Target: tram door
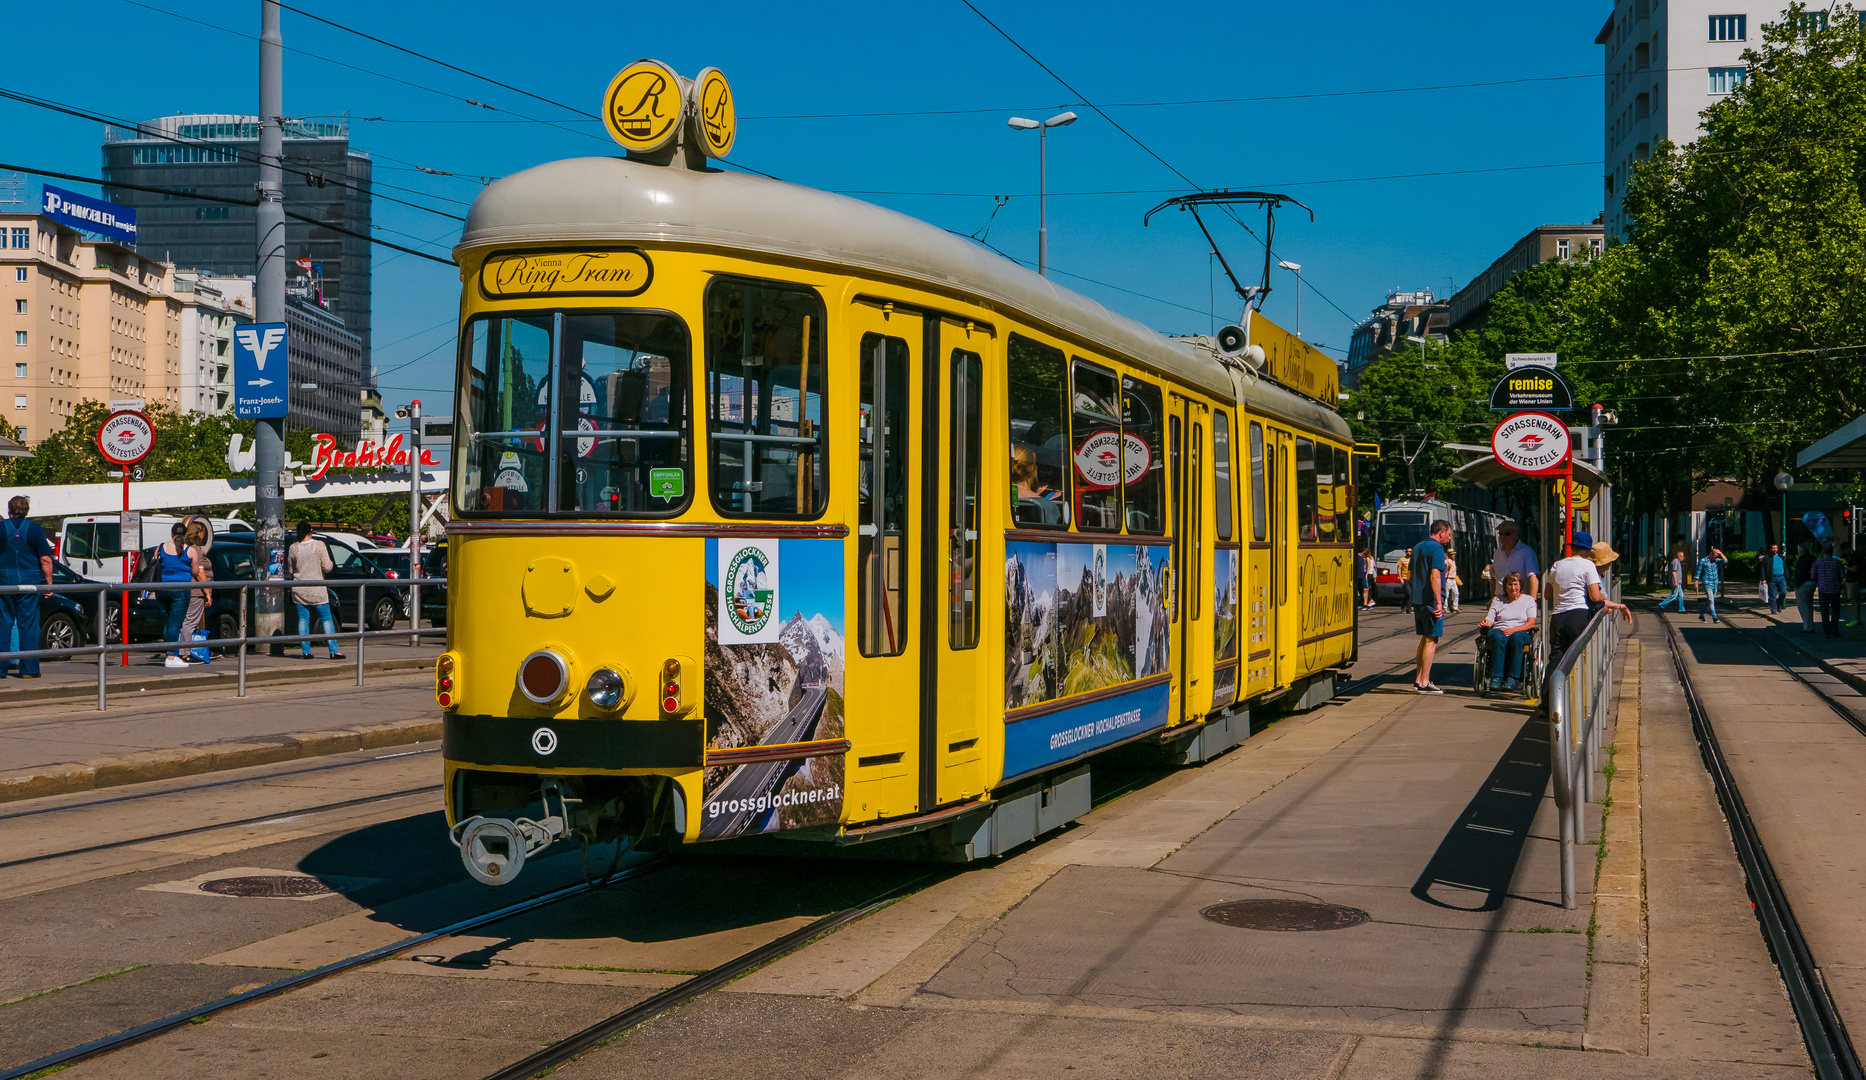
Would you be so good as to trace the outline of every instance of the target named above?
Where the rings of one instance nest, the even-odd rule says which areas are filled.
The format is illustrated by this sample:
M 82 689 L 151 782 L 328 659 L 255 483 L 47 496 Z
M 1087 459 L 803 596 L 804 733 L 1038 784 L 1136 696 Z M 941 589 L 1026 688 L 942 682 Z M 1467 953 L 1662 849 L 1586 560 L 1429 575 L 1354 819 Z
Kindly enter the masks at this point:
M 1273 682 L 1276 687 L 1287 687 L 1293 677 L 1297 620 L 1289 605 L 1298 555 L 1296 525 L 1291 507 L 1294 493 L 1295 443 L 1291 432 L 1273 429 L 1274 453 L 1269 463 L 1269 477 L 1272 542 L 1274 546 L 1274 570 L 1272 578 L 1272 616 Z
M 994 671 L 982 642 L 985 571 L 981 558 L 982 519 L 987 385 L 1001 385 L 1004 377 L 992 328 L 973 322 L 929 319 L 926 342 L 929 393 L 937 396 L 938 412 L 927 412 L 927 459 L 938 457 L 937 483 L 927 489 L 922 594 L 929 599 L 920 618 L 931 663 L 923 668 L 921 810 L 952 803 L 984 791 L 984 719 L 1002 710 L 1002 694 L 988 694 L 984 689 L 1002 682 L 1001 670 Z
M 1202 600 L 1207 583 L 1204 507 L 1204 407 L 1196 402 L 1183 401 L 1183 408 L 1175 409 L 1168 426 L 1174 513 L 1173 544 L 1175 576 L 1173 584 L 1174 643 L 1173 649 L 1177 696 L 1175 711 L 1176 722 L 1185 723 L 1197 708 L 1202 713 L 1209 702 L 1209 690 L 1199 675 L 1210 670 L 1209 635 L 1199 629 L 1206 614 Z
M 925 646 L 917 600 L 925 593 L 914 584 L 922 570 L 923 442 L 925 324 L 920 316 L 880 302 L 858 301 L 851 307 L 848 325 L 857 374 L 856 406 L 842 442 L 856 450 L 856 527 L 846 542 L 845 583 L 853 625 L 845 627 L 845 731 L 857 748 L 848 763 L 845 805 L 851 822 L 910 814 L 919 809 L 921 650 Z

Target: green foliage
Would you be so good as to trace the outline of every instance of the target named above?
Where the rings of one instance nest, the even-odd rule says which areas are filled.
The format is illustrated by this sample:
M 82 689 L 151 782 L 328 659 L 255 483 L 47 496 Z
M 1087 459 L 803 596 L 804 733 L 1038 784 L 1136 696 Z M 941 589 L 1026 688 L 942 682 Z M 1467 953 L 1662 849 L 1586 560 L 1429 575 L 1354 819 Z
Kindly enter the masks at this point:
M 1369 368 L 1353 406 L 1366 417 L 1355 429 L 1362 439 L 1433 432 L 1438 441 L 1484 442 L 1497 417 L 1463 403 L 1489 389 L 1505 352 L 1556 352 L 1580 404 L 1599 402 L 1618 411 L 1621 423 L 1609 436 L 1609 468 L 1622 492 L 1621 507 L 1670 505 L 1720 477 L 1732 477 L 1765 504 L 1768 479 L 1809 443 L 1866 411 L 1866 40 L 1851 9 L 1832 12 L 1825 29 L 1795 33 L 1803 6 L 1794 5 L 1779 25 L 1765 26 L 1759 47 L 1745 53 L 1748 82 L 1705 112 L 1706 134 L 1684 149 L 1662 142 L 1651 159 L 1639 163 L 1624 198 L 1629 234 L 1594 260 L 1545 264 L 1516 275 L 1491 301 L 1488 323 L 1445 346 L 1446 367 L 1422 371 L 1416 352 Z M 1431 488 L 1455 463 L 1428 452 L 1416 466 L 1420 487 Z M 1394 491 L 1394 462 L 1389 458 L 1378 491 Z

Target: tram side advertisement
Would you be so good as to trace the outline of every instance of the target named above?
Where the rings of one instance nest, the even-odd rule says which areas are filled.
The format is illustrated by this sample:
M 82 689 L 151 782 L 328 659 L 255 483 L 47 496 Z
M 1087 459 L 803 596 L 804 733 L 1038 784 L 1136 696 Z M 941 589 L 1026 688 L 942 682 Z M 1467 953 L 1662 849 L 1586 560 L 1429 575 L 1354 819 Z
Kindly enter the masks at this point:
M 706 616 L 704 661 L 707 750 L 714 753 L 844 738 L 843 544 L 835 540 L 785 539 L 744 540 L 706 539 Z M 842 815 L 844 755 L 838 754 L 710 767 L 704 773 L 700 837 L 706 840 L 838 823 Z
M 1169 688 L 1163 679 L 1122 692 L 1128 684 L 1160 679 L 1170 671 L 1170 627 L 1164 592 L 1170 547 L 1149 545 L 1009 542 L 1006 561 L 1005 776 L 1014 777 L 1126 739 L 1166 724 Z M 1093 700 L 1068 708 L 1067 700 L 1094 694 Z

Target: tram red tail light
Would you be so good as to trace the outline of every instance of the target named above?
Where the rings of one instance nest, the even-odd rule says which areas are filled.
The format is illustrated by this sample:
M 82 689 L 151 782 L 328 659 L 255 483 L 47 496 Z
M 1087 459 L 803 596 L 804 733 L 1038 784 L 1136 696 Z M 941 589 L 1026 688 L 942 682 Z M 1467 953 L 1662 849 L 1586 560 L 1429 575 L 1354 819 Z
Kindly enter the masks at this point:
M 452 707 L 454 700 L 453 692 L 456 675 L 456 659 L 451 653 L 440 655 L 436 662 L 435 675 L 435 695 L 437 704 L 444 708 Z
M 692 662 L 683 657 L 670 657 L 664 663 L 660 674 L 661 710 L 664 715 L 675 716 L 683 715 L 691 710 L 693 704 L 684 690 L 684 674 Z

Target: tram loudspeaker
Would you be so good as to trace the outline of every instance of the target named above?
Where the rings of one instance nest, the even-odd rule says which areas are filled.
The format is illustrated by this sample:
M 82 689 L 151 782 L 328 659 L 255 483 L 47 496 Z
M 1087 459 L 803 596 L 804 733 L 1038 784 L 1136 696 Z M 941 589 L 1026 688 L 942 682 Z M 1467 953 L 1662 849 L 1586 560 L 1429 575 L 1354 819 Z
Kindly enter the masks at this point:
M 1219 353 L 1227 358 L 1241 355 L 1247 347 L 1248 343 L 1246 334 L 1242 327 L 1234 325 L 1227 325 L 1217 331 L 1214 339 Z

